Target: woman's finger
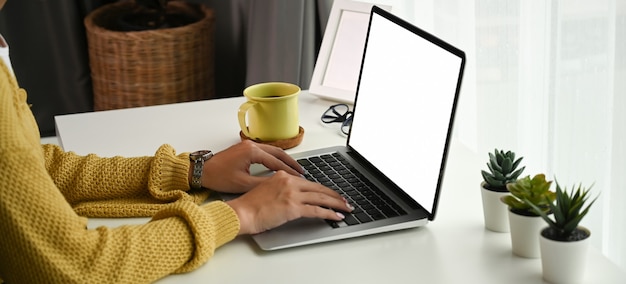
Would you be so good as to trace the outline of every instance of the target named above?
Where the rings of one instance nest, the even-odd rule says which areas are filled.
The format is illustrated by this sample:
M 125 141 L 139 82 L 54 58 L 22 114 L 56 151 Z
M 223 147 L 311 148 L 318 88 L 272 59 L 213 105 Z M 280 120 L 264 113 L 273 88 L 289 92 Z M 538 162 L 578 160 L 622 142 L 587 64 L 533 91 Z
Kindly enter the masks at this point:
M 311 205 L 306 205 L 301 208 L 300 212 L 302 217 L 311 218 L 318 218 L 330 220 L 337 221 L 343 220 L 345 217 L 342 213 L 329 209 L 324 208 L 319 206 Z
M 321 207 L 331 208 L 345 212 L 351 212 L 353 208 L 339 195 L 335 196 L 331 196 L 324 193 L 316 192 L 300 192 L 300 201 L 302 205 L 311 205 Z
M 282 149 L 274 146 L 262 144 L 258 144 L 260 150 L 262 150 L 259 157 L 260 159 L 252 162 L 260 163 L 264 165 L 268 168 L 275 171 L 280 170 L 284 170 L 293 175 L 300 175 L 304 173 L 304 170 L 297 161 L 290 156 Z

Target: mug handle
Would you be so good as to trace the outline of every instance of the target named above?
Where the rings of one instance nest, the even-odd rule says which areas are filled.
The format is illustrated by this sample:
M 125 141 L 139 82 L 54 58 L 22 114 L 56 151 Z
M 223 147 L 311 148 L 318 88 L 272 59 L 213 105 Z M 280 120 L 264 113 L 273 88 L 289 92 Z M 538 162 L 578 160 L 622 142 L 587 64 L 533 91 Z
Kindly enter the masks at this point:
M 247 101 L 239 107 L 238 114 L 238 118 L 240 127 L 242 132 L 246 137 L 251 138 L 248 128 L 246 124 L 246 120 L 245 120 L 248 109 L 256 104 L 258 102 L 252 101 Z

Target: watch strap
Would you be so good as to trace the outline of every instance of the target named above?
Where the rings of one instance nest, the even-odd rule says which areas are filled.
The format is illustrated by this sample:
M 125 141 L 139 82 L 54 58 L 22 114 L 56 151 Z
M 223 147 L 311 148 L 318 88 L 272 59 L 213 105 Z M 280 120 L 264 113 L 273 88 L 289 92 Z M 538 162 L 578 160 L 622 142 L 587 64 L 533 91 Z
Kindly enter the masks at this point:
M 202 187 L 201 180 L 203 168 L 203 163 L 205 163 L 201 160 L 194 161 L 194 165 L 192 175 L 192 180 L 191 187 L 197 189 L 201 188 Z
M 211 151 L 207 150 L 200 150 L 190 154 L 190 159 L 193 163 L 192 175 L 191 184 L 191 188 L 198 189 L 202 187 L 201 179 L 202 177 L 204 162 L 210 159 L 213 155 Z

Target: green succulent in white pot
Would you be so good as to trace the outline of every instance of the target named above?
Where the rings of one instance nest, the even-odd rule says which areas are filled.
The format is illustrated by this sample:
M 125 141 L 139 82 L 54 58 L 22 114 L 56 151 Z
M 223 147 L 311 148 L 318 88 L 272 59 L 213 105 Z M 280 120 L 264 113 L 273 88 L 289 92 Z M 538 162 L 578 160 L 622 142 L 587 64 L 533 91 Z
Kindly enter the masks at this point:
M 509 232 L 509 225 L 506 206 L 500 202 L 500 198 L 509 194 L 506 184 L 517 181 L 518 175 L 519 177 L 526 167 L 520 165 L 523 158 L 521 157 L 516 158 L 515 152 L 510 151 L 506 151 L 495 149 L 493 153 L 489 153 L 489 159 L 487 163 L 488 171 L 481 169 L 481 174 L 483 178 L 481 185 L 481 193 L 484 217 L 485 227 L 489 230 L 497 232 Z
M 504 192 L 508 192 L 506 185 L 517 180 L 525 168 L 525 166 L 518 169 L 518 167 L 523 159 L 523 157 L 515 158 L 516 154 L 511 151 L 504 152 L 503 150 L 494 149 L 494 153 L 489 153 L 489 161 L 487 165 L 489 172 L 482 170 L 481 172 L 486 188 L 493 191 Z
M 554 203 L 550 203 L 550 210 L 552 214 L 548 215 L 531 201 L 525 199 L 525 203 L 532 207 L 535 212 L 540 215 L 548 225 L 541 232 L 539 237 L 542 262 L 543 278 L 551 283 L 573 283 L 582 281 L 584 277 L 590 236 L 591 232 L 579 224 L 588 213 L 590 208 L 597 199 L 597 196 L 585 206 L 588 201 L 590 188 L 585 188 L 580 185 L 574 187 L 568 192 L 567 188 L 561 189 L 560 185 L 556 182 L 556 198 Z
M 519 179 L 513 183 L 506 184 L 510 194 L 501 198 L 501 201 L 508 206 L 508 214 L 511 236 L 512 250 L 515 255 L 528 258 L 536 258 L 540 256 L 539 240 L 537 236 L 544 225 L 545 225 L 539 214 L 536 213 L 533 207 L 529 206 L 525 201 L 529 201 L 544 214 L 549 214 L 550 210 L 550 204 L 555 200 L 555 192 L 549 190 L 553 181 L 547 181 L 544 174 L 538 174 L 531 178 L 527 176 Z

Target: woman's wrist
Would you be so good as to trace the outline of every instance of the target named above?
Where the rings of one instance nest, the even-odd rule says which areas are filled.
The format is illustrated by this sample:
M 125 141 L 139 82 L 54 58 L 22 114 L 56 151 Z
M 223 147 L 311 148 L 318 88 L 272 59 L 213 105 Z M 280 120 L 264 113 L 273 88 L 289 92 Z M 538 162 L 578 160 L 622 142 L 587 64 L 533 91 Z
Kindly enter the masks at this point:
M 241 235 L 248 234 L 247 229 L 247 220 L 246 220 L 244 210 L 239 206 L 239 202 L 235 199 L 224 202 L 235 212 L 239 221 L 240 228 L 239 229 L 238 235 Z

